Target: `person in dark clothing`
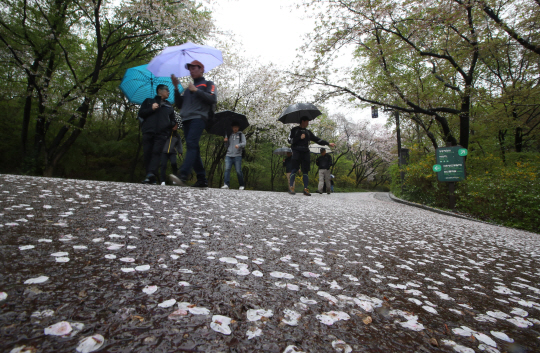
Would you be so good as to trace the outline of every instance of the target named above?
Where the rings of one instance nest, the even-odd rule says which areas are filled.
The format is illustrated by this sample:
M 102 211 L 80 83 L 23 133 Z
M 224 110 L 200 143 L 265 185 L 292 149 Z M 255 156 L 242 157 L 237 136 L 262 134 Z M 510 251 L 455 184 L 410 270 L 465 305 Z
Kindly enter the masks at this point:
M 317 137 L 309 130 L 307 128 L 309 124 L 309 117 L 302 117 L 300 124 L 292 129 L 288 139 L 291 144 L 292 154 L 292 163 L 293 165 L 289 182 L 289 193 L 295 195 L 294 186 L 294 179 L 299 169 L 301 168 L 303 175 L 304 190 L 303 193 L 307 196 L 311 196 L 308 187 L 309 180 L 308 173 L 310 169 L 310 159 L 309 142 L 312 141 L 322 145 L 327 145 L 334 147 L 335 143 L 330 143 Z
M 283 159 L 283 166 L 285 169 L 287 183 L 289 183 L 291 173 L 292 169 L 292 152 L 287 152 L 287 158 Z M 293 183 L 293 190 L 295 186 L 295 180 Z
M 320 150 L 321 154 L 316 160 L 316 164 L 319 168 L 319 178 L 318 193 L 321 194 L 323 193 L 323 185 L 326 186 L 327 194 L 330 194 L 330 179 L 331 181 L 330 172 L 330 168 L 333 164 L 330 154 L 326 153 L 326 149 L 322 148 Z
M 241 164 L 242 160 L 242 154 L 243 150 L 246 146 L 246 138 L 243 132 L 239 131 L 240 123 L 234 120 L 231 125 L 232 133 L 224 138 L 224 140 L 227 151 L 225 158 L 225 163 L 224 184 L 221 189 L 230 189 L 230 175 L 233 163 L 234 164 L 237 175 L 239 186 L 239 190 L 244 190 L 245 188 Z
M 182 97 L 177 88 L 180 81 L 172 74 L 172 83 L 175 87 L 175 104 L 180 110 L 186 143 L 186 151 L 184 161 L 177 175 L 171 174 L 169 177 L 173 183 L 182 186 L 187 186 L 186 182 L 194 169 L 197 177 L 197 182 L 192 186 L 197 187 L 207 187 L 208 183 L 206 178 L 206 174 L 200 152 L 200 148 L 199 144 L 202 133 L 205 128 L 205 123 L 209 118 L 209 114 L 213 113 L 212 106 L 217 103 L 217 95 L 216 88 L 213 82 L 205 80 L 203 76 L 204 70 L 204 65 L 200 62 L 194 59 L 190 64 L 186 64 L 186 68 L 189 70 L 194 82 L 189 84 Z
M 142 183 L 149 184 L 157 184 L 156 177 L 160 160 L 160 156 L 163 148 L 171 129 L 176 130 L 177 128 L 173 106 L 166 100 L 169 96 L 169 88 L 165 85 L 161 84 L 156 87 L 157 95 L 153 98 L 148 98 L 143 102 L 139 111 L 138 116 L 143 119 L 141 126 L 144 159 L 144 163 L 146 171 L 146 178 Z
M 161 172 L 160 176 L 161 181 L 161 185 L 165 185 L 166 175 L 166 170 L 168 162 L 170 161 L 171 167 L 174 174 L 178 173 L 177 172 L 177 154 L 182 156 L 183 150 L 182 141 L 177 131 L 172 131 L 163 148 L 161 156 Z

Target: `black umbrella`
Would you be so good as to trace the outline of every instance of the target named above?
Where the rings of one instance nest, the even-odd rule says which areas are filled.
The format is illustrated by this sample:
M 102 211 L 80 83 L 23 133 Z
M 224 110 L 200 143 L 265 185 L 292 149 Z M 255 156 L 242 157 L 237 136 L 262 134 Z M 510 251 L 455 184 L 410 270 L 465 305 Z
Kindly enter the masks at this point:
M 308 103 L 299 103 L 288 106 L 283 112 L 278 120 L 285 124 L 292 124 L 296 123 L 299 124 L 302 117 L 306 116 L 309 120 L 313 120 L 317 117 L 322 114 L 315 105 Z
M 239 126 L 239 131 L 246 129 L 250 125 L 245 115 L 240 114 L 232 111 L 223 111 L 215 114 L 216 123 L 211 127 L 208 133 L 220 136 L 227 136 L 232 133 L 232 129 L 231 124 L 233 121 L 238 122 Z
M 279 155 L 283 155 L 284 156 L 293 151 L 292 150 L 291 148 L 284 147 L 282 148 L 278 148 L 273 151 L 273 154 Z

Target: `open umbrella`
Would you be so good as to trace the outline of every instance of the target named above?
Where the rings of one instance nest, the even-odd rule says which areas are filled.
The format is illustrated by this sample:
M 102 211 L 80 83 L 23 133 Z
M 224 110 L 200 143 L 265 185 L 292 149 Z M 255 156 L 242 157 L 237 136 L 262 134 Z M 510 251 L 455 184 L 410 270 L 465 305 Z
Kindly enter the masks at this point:
M 227 136 L 231 134 L 232 130 L 231 124 L 234 120 L 239 123 L 239 131 L 243 131 L 245 129 L 250 125 L 245 115 L 241 114 L 231 111 L 223 111 L 215 114 L 215 118 L 216 122 L 214 124 L 210 129 L 208 133 L 220 136 Z
M 286 153 L 291 153 L 293 149 L 285 147 L 283 148 L 278 148 L 273 151 L 273 154 L 285 156 L 288 154 Z
M 142 65 L 133 68 L 129 68 L 126 72 L 119 87 L 130 102 L 137 104 L 142 104 L 145 99 L 150 98 L 154 98 L 156 95 L 156 87 L 160 84 L 164 84 L 168 86 L 170 93 L 168 100 L 169 102 L 174 103 L 174 96 L 173 92 L 174 88 L 170 77 L 155 77 L 147 68 L 148 65 Z M 184 89 L 180 86 L 178 88 L 181 93 Z
M 316 154 L 320 154 L 320 150 L 321 148 L 325 148 L 326 149 L 326 153 L 332 153 L 332 150 L 328 147 L 330 146 L 325 146 L 317 144 L 313 144 L 309 146 L 309 148 L 310 152 Z
M 203 45 L 199 45 L 189 42 L 178 46 L 173 46 L 165 48 L 161 53 L 152 59 L 148 66 L 148 70 L 157 76 L 169 76 L 172 74 L 179 77 L 189 76 L 190 73 L 185 66 L 195 60 L 199 61 L 204 65 L 205 73 L 223 63 L 221 51 L 210 46 Z
M 299 103 L 288 106 L 282 113 L 281 116 L 278 120 L 285 124 L 289 124 L 300 123 L 300 119 L 305 116 L 310 120 L 312 120 L 322 114 L 315 105 L 308 103 Z

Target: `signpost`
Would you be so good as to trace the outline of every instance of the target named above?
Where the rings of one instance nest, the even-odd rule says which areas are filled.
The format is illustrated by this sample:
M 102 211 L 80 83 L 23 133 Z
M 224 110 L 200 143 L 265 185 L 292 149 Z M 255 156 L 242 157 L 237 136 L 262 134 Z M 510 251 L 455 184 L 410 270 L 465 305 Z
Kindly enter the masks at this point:
M 465 180 L 466 176 L 465 167 L 465 157 L 468 153 L 467 149 L 460 146 L 449 146 L 445 147 L 439 148 L 436 151 L 436 163 L 433 167 L 433 171 L 437 172 L 438 180 L 442 182 L 448 182 L 449 190 L 449 206 L 453 211 L 455 208 L 455 182 Z

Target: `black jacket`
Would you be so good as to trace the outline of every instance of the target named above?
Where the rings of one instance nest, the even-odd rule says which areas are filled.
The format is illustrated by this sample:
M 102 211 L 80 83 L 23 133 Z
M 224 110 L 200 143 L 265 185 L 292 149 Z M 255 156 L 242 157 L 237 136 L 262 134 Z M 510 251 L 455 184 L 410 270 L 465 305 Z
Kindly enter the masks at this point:
M 170 134 L 171 128 L 175 126 L 177 123 L 175 119 L 174 108 L 167 100 L 162 101 L 161 96 L 157 96 L 154 98 L 148 98 L 143 102 L 139 111 L 139 115 L 143 120 L 141 128 L 143 134 L 150 133 L 164 135 Z M 153 103 L 157 103 L 161 106 L 154 110 L 152 109 Z
M 327 153 L 323 156 L 319 156 L 316 160 L 316 164 L 319 168 L 320 169 L 331 169 L 329 168 L 333 165 L 332 160 L 332 156 L 331 158 L 330 154 Z
M 177 154 L 175 153 L 181 154 L 183 153 L 183 149 L 182 142 L 177 132 L 173 131 L 169 136 L 169 137 L 166 142 L 163 149 L 163 153 L 172 154 Z
M 288 139 L 289 143 L 291 143 L 291 149 L 301 151 L 309 152 L 309 142 L 312 141 L 321 145 L 329 145 L 329 142 L 323 140 L 316 136 L 309 130 L 305 128 L 301 128 L 300 126 L 297 126 L 292 129 Z M 306 135 L 304 139 L 301 138 L 302 133 Z
M 194 85 L 199 89 L 195 92 L 192 92 L 187 88 L 182 96 L 177 90 L 174 91 L 175 97 L 175 104 L 180 110 L 180 114 L 183 121 L 199 118 L 207 120 L 213 105 L 217 103 L 217 94 L 215 84 L 211 81 L 206 81 L 203 76 L 194 80 Z

